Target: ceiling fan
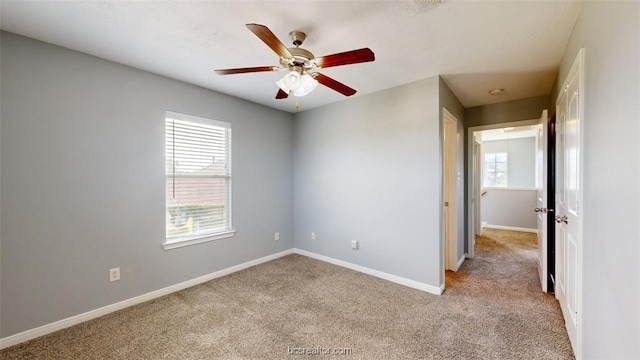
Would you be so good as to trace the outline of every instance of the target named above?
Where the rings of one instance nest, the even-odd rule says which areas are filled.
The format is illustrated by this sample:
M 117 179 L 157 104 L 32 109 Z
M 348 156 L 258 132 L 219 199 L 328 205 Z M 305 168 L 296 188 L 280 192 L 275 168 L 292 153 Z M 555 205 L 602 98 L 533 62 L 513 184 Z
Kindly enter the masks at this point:
M 306 33 L 299 31 L 292 31 L 288 34 L 293 42 L 294 47 L 288 48 L 264 25 L 256 24 L 246 24 L 247 28 L 257 36 L 280 57 L 280 66 L 266 66 L 215 70 L 216 74 L 223 75 L 278 71 L 287 71 L 287 74 L 276 83 L 280 88 L 276 95 L 276 99 L 286 99 L 291 93 L 295 96 L 305 96 L 316 88 L 319 83 L 332 89 L 346 96 L 350 96 L 356 93 L 356 90 L 316 71 L 325 68 L 374 61 L 375 57 L 373 52 L 368 48 L 364 48 L 325 56 L 316 58 L 310 51 L 300 48 L 306 37 Z

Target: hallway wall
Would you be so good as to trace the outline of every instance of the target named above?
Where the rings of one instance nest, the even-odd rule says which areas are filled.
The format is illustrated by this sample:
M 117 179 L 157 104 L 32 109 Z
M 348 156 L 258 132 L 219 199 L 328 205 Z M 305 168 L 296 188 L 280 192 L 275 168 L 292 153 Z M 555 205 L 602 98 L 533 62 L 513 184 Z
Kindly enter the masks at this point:
M 637 182 L 640 176 L 640 50 L 640 2 L 586 1 L 579 16 L 562 61 L 557 81 L 551 97 L 554 108 L 556 97 L 580 48 L 585 48 L 585 92 L 582 97 L 585 107 L 582 121 L 584 172 L 583 226 L 582 327 L 582 356 L 586 359 L 604 358 L 640 359 L 640 254 L 640 187 Z

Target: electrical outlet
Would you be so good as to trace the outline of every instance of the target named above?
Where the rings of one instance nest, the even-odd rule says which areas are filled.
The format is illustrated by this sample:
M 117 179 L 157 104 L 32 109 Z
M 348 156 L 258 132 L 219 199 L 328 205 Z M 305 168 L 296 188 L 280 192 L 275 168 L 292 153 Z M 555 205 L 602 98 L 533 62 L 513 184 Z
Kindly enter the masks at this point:
M 356 240 L 351 240 L 351 248 L 355 250 L 359 249 L 358 248 L 358 241 Z
M 315 240 L 316 239 L 315 232 L 311 232 L 311 240 Z
M 118 268 L 114 268 L 109 270 L 109 281 L 112 282 L 120 280 L 120 271 L 119 266 Z
M 276 242 L 277 241 L 280 240 L 280 234 L 279 232 L 275 232 L 274 238 Z

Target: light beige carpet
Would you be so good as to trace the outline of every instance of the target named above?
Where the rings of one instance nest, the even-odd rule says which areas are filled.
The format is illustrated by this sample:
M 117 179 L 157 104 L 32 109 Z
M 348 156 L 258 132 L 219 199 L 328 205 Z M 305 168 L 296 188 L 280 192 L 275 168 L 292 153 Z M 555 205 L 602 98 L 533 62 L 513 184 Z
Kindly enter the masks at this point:
M 564 359 L 573 357 L 558 305 L 552 296 L 539 292 L 536 265 L 535 235 L 487 230 L 486 235 L 476 240 L 476 258 L 466 261 L 458 273 L 447 273 L 447 291 L 440 297 L 299 255 L 291 255 L 142 304 L 0 351 L 0 358 L 5 359 L 276 359 L 311 358 L 392 359 Z M 331 350 L 348 354 L 320 355 L 290 355 L 307 347 L 309 352 L 325 354 Z

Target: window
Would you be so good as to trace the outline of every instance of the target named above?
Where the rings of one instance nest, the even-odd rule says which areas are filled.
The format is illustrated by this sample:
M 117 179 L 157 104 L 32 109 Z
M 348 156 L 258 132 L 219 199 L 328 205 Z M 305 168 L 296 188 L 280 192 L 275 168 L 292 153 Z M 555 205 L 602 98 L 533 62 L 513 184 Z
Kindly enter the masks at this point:
M 499 152 L 497 153 L 485 153 L 484 164 L 484 187 L 508 187 L 507 178 L 507 152 Z
M 166 236 L 165 249 L 173 248 L 233 236 L 231 217 L 231 127 L 229 123 L 166 111 L 165 133 L 166 137 Z

